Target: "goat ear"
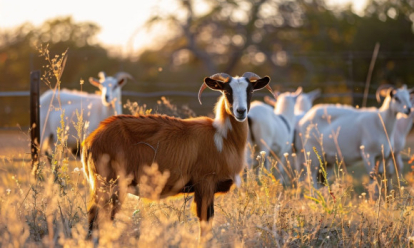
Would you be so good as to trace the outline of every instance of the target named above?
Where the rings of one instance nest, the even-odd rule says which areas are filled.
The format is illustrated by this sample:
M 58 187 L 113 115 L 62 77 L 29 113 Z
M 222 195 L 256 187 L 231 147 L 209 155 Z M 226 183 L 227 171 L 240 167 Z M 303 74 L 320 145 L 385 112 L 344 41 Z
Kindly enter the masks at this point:
M 316 98 L 320 97 L 321 93 L 321 89 L 317 88 L 319 89 L 316 89 L 312 91 L 307 93 L 308 97 L 312 100 L 310 101 L 314 101 Z
M 393 97 L 396 92 L 396 90 L 394 89 L 389 89 L 388 92 L 387 92 L 390 97 Z
M 124 86 L 126 84 L 126 80 L 124 78 L 120 78 L 122 79 L 118 80 L 117 85 L 120 87 Z
M 266 76 L 264 77 L 252 82 L 254 91 L 260 90 L 261 89 L 267 86 L 268 86 L 268 85 L 270 81 L 270 77 L 268 76 Z
M 277 100 L 277 99 L 275 100 L 269 97 L 270 96 L 265 96 L 264 98 L 264 102 L 270 105 L 274 106 L 276 104 Z M 275 95 L 276 97 L 276 94 Z
M 393 89 L 391 88 L 384 88 L 386 89 L 381 89 L 379 92 L 379 96 L 383 97 L 387 97 L 389 94 L 392 98 L 392 95 L 390 95 L 390 91 L 391 93 Z
M 220 91 L 224 89 L 224 82 L 206 77 L 204 80 L 204 82 L 210 89 Z
M 90 77 L 89 80 L 90 83 L 94 86 L 100 88 L 101 86 L 101 85 L 98 79 L 92 78 L 94 77 Z
M 302 87 L 298 87 L 296 91 L 295 92 L 295 93 L 298 97 L 301 93 L 302 95 L 303 89 Z

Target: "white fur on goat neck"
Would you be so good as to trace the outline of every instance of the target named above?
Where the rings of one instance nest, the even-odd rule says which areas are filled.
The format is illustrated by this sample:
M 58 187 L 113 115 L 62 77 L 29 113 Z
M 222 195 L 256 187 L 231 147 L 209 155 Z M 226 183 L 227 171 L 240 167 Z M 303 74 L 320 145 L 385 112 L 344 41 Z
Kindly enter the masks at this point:
M 214 121 L 212 126 L 216 128 L 216 132 L 214 136 L 214 141 L 218 151 L 222 152 L 224 139 L 228 138 L 227 137 L 227 133 L 232 130 L 232 126 L 229 118 L 227 117 L 223 120 L 219 117 L 223 116 L 219 113 L 221 108 L 220 107 L 216 108 L 218 109 L 215 120 Z M 222 101 L 221 103 L 217 103 L 220 104 L 224 104 Z

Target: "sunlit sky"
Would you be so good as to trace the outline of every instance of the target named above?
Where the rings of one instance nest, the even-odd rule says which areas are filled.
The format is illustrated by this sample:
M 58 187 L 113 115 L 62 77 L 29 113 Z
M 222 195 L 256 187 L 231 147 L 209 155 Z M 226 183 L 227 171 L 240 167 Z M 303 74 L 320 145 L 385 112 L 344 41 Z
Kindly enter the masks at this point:
M 106 1 L 102 0 L 74 0 L 70 1 L 46 0 L 0 0 L 0 30 L 9 29 L 20 25 L 26 22 L 30 22 L 37 26 L 41 25 L 45 20 L 52 19 L 61 16 L 72 16 L 75 22 L 86 21 L 90 21 L 96 23 L 101 27 L 101 31 L 98 35 L 98 39 L 100 43 L 108 47 L 116 47 L 125 53 L 132 50 L 138 51 L 144 47 L 151 45 L 153 37 L 147 35 L 143 25 L 148 18 L 158 7 L 172 9 L 177 8 L 172 2 L 172 0 L 126 0 Z M 364 7 L 367 0 L 326 0 L 329 5 L 343 5 L 348 3 L 352 3 L 355 11 L 360 12 Z

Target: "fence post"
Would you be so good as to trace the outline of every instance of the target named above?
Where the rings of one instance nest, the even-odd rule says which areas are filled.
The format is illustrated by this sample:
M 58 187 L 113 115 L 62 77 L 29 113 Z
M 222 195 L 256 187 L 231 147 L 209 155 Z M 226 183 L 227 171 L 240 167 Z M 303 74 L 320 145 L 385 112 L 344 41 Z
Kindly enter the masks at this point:
M 30 134 L 31 138 L 31 149 L 32 169 L 32 173 L 36 176 L 37 171 L 39 163 L 40 137 L 40 131 L 39 108 L 39 97 L 40 75 L 40 71 L 37 70 L 30 73 L 30 124 L 31 130 Z

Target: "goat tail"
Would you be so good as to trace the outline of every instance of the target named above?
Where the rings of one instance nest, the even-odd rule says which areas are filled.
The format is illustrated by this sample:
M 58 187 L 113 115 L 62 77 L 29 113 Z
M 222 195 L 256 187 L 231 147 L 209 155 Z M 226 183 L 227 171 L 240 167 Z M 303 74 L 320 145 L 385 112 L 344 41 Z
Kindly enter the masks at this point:
M 85 177 L 89 184 L 90 184 L 91 190 L 93 192 L 95 191 L 96 183 L 96 167 L 91 155 L 89 148 L 85 143 L 84 141 L 81 146 L 81 160 Z

